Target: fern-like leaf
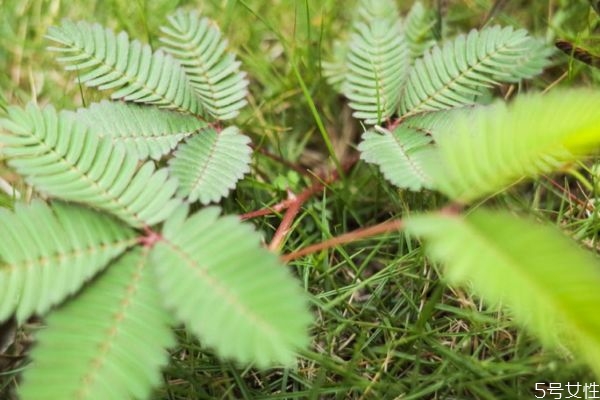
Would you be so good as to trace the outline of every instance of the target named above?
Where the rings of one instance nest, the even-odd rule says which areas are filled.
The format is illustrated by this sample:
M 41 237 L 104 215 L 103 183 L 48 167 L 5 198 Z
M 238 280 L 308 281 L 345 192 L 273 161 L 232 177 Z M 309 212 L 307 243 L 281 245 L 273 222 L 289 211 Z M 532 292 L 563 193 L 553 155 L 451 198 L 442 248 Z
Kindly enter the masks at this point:
M 496 26 L 479 31 L 473 30 L 467 35 L 461 35 L 442 47 L 435 46 L 421 58 L 416 60 L 403 93 L 400 109 L 401 114 L 413 113 L 451 108 L 475 103 L 476 97 L 482 94 L 484 89 L 501 82 L 513 82 L 533 77 L 541 72 L 549 63 L 548 58 L 550 51 L 547 47 L 529 36 L 525 30 L 515 30 L 510 27 L 502 28 Z
M 453 130 L 437 137 L 437 148 L 429 153 L 430 159 L 423 164 L 434 182 L 434 186 L 455 200 L 466 202 L 501 190 L 525 177 L 533 177 L 554 171 L 565 163 L 574 161 L 600 144 L 600 94 L 583 90 L 555 91 L 547 95 L 521 95 L 507 107 L 503 102 L 476 109 L 469 113 L 462 113 L 452 122 Z
M 380 15 L 379 8 L 386 9 L 385 4 L 372 10 L 360 12 L 363 18 L 358 18 L 353 28 L 354 32 L 351 36 L 346 62 L 347 71 L 345 81 L 341 86 L 349 100 L 349 104 L 355 111 L 353 115 L 369 124 L 378 124 L 390 117 L 396 112 L 400 101 L 401 90 L 405 82 L 410 64 L 409 49 L 403 35 L 401 24 L 397 14 L 388 14 Z
M 226 51 L 227 43 L 217 26 L 207 18 L 200 18 L 196 12 L 186 12 L 181 10 L 168 18 L 170 25 L 160 29 L 166 35 L 160 38 L 167 52 L 171 54 L 181 63 L 205 109 L 214 117 L 221 120 L 234 118 L 246 103 L 248 81 L 244 73 L 239 71 L 240 63 L 232 53 Z
M 380 127 L 376 126 L 374 130 L 367 131 L 363 136 L 359 148 L 363 160 L 378 165 L 386 178 L 396 186 L 416 191 L 430 186 L 430 179 L 423 169 L 421 158 L 423 151 L 431 146 L 431 138 L 417 131 L 401 125 L 392 132 Z
M 411 217 L 405 222 L 408 232 L 424 238 L 431 257 L 445 265 L 445 277 L 451 284 L 468 286 L 490 304 L 502 304 L 511 310 L 517 321 L 535 333 L 548 346 L 572 345 L 600 377 L 600 315 L 597 311 L 600 306 L 600 265 L 597 259 L 579 248 L 555 228 L 524 219 L 520 219 L 507 212 L 496 212 L 477 210 L 466 217 L 453 215 L 427 215 Z
M 399 13 L 395 0 L 360 0 L 356 10 L 356 15 L 354 19 L 354 22 L 361 20 L 364 21 L 370 21 L 381 18 L 389 18 L 393 17 L 398 19 Z
M 215 208 L 206 208 L 185 220 L 185 210 L 179 210 L 164 225 L 161 239 L 152 250 L 151 258 L 158 274 L 157 279 L 165 305 L 201 339 L 202 343 L 215 349 L 220 356 L 234 359 L 243 363 L 255 362 L 260 368 L 275 364 L 292 364 L 295 360 L 294 350 L 307 344 L 306 328 L 311 318 L 306 308 L 305 299 L 297 285 L 274 254 L 261 247 L 260 237 L 250 225 L 240 223 L 237 217 L 219 217 L 219 210 Z
M 25 371 L 20 392 L 22 400 L 62 399 L 67 400 L 93 399 L 104 400 L 143 399 L 149 396 L 151 388 L 162 382 L 160 368 L 168 362 L 168 354 L 165 348 L 174 345 L 175 341 L 170 327 L 171 319 L 166 310 L 162 307 L 154 276 L 149 267 L 147 250 L 138 248 L 119 259 L 74 301 L 70 302 L 49 317 L 46 328 L 38 333 L 38 343 L 31 353 L 35 367 Z
M 48 38 L 63 46 L 49 48 L 65 55 L 57 59 L 66 65 L 66 70 L 75 70 L 79 73 L 87 71 L 78 77 L 78 81 L 90 87 L 96 87 L 101 90 L 114 89 L 111 98 L 157 105 L 187 111 L 196 114 L 202 114 L 201 106 L 183 69 L 172 57 L 161 51 L 152 52 L 151 48 L 136 40 L 130 41 L 126 32 L 117 34 L 97 24 L 92 25 L 84 22 L 75 23 L 66 21 L 59 27 L 51 27 L 48 32 Z
M 418 1 L 414 3 L 406 17 L 404 25 L 405 29 L 405 35 L 410 51 L 410 57 L 414 60 L 422 56 L 429 49 L 436 44 L 435 38 L 433 33 L 436 22 L 434 15 L 426 10 L 421 2 Z
M 68 296 L 74 293 L 88 280 L 128 247 L 135 243 L 134 232 L 111 217 L 79 206 L 56 203 L 51 208 L 41 201 L 35 201 L 28 206 L 16 202 L 14 213 L 0 207 L 0 300 L 0 321 L 4 321 L 15 312 L 18 321 L 22 322 L 34 314 L 42 315 L 51 307 L 61 302 Z
M 93 103 L 89 107 L 79 109 L 75 115 L 76 119 L 87 126 L 89 130 L 101 137 L 109 137 L 113 143 L 119 143 L 134 152 L 139 160 L 144 160 L 150 158 L 157 160 L 172 151 L 180 141 L 187 137 L 199 132 L 207 126 L 205 122 L 191 115 L 128 103 L 103 101 L 99 103 Z
M 249 170 L 252 149 L 248 146 L 250 140 L 247 136 L 240 134 L 236 127 L 229 127 L 217 133 L 214 129 L 210 128 L 186 141 L 180 145 L 169 163 L 171 174 L 179 180 L 179 195 L 187 198 L 192 202 L 198 200 L 204 204 L 218 201 L 234 188 L 237 181 L 243 177 Z
M 26 181 L 40 191 L 54 197 L 87 204 L 110 212 L 132 225 L 138 227 L 162 222 L 182 201 L 172 198 L 177 188 L 177 181 L 169 178 L 166 169 L 155 171 L 154 163 L 148 162 L 137 170 L 137 158 L 122 146 L 112 143 L 109 138 L 100 138 L 74 119 L 69 113 L 57 113 L 51 106 L 41 109 L 31 104 L 25 109 L 10 107 L 8 119 L 0 120 L 0 153 L 8 158 L 8 164 L 24 177 Z

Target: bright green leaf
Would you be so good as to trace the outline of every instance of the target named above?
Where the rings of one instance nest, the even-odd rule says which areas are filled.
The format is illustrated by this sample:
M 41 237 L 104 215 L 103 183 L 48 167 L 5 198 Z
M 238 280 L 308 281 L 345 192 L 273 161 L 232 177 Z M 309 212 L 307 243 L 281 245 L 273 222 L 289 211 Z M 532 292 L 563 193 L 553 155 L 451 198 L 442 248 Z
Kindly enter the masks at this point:
M 579 248 L 556 228 L 525 219 L 520 219 L 507 212 L 495 212 L 478 210 L 467 216 L 443 214 L 433 214 L 410 217 L 406 221 L 407 231 L 426 240 L 428 255 L 445 265 L 444 276 L 451 284 L 469 287 L 489 304 L 502 304 L 510 310 L 518 322 L 536 334 L 546 345 L 555 346 L 566 345 L 576 350 L 600 376 L 600 315 L 597 311 L 600 306 L 600 263 L 598 259 Z
M 449 123 L 451 130 L 437 135 L 437 148 L 428 155 L 430 159 L 425 163 L 425 169 L 433 179 L 434 186 L 455 200 L 468 202 L 501 190 L 525 177 L 533 177 L 556 170 L 566 163 L 575 161 L 584 154 L 590 152 L 600 144 L 600 93 L 586 90 L 558 90 L 546 95 L 537 94 L 519 96 L 512 104 L 497 103 L 488 107 L 481 107 L 466 113 L 455 114 L 456 119 Z

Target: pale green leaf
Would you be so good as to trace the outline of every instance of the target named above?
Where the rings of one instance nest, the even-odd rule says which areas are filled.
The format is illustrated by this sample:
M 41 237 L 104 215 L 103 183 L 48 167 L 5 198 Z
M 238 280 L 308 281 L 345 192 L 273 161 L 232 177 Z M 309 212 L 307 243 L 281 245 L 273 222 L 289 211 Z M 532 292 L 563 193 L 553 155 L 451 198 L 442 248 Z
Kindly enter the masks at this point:
M 436 43 L 434 35 L 434 30 L 436 22 L 435 13 L 427 10 L 420 1 L 415 1 L 407 15 L 404 25 L 405 27 L 405 35 L 410 51 L 410 57 L 414 60 L 420 57 Z
M 434 214 L 410 217 L 405 221 L 408 232 L 425 239 L 428 253 L 433 259 L 444 264 L 444 276 L 453 285 L 467 286 L 489 304 L 500 304 L 508 308 L 519 323 L 534 333 L 548 346 L 567 346 L 573 349 L 600 375 L 600 315 L 597 311 L 600 306 L 600 263 L 597 258 L 579 248 L 556 228 L 525 219 L 520 219 L 507 212 L 496 212 L 478 210 L 467 216 L 443 214 Z
M 416 130 L 400 125 L 391 132 L 378 126 L 364 133 L 359 148 L 362 160 L 378 165 L 387 180 L 400 188 L 406 188 L 414 191 L 430 187 L 430 179 L 423 169 L 421 157 L 423 150 L 431 148 L 431 138 Z
M 182 201 L 173 197 L 177 188 L 176 180 L 169 178 L 166 169 L 156 171 L 153 163 L 149 162 L 138 168 L 138 158 L 120 144 L 113 144 L 109 137 L 102 138 L 90 132 L 88 128 L 75 120 L 70 112 L 57 113 L 51 106 L 41 109 L 31 103 L 26 109 L 11 107 L 7 119 L 0 120 L 0 153 L 8 159 L 7 163 L 39 191 L 54 197 L 87 204 L 112 213 L 132 225 L 138 227 L 155 224 L 164 220 Z
M 204 204 L 218 201 L 234 188 L 237 181 L 243 177 L 249 170 L 252 150 L 248 145 L 251 140 L 246 136 L 241 134 L 236 127 L 228 127 L 219 132 L 209 128 L 201 133 L 190 138 L 179 146 L 173 157 L 169 162 L 169 169 L 172 175 L 177 178 L 180 184 L 178 194 L 187 198 L 192 202 L 198 200 Z
M 51 208 L 41 201 L 35 201 L 29 205 L 16 202 L 14 212 L 0 207 L 0 290 L 0 321 L 7 320 L 14 312 L 18 321 L 22 322 L 34 314 L 43 315 L 51 307 L 61 302 L 76 291 L 114 258 L 136 242 L 133 231 L 111 217 L 80 206 L 54 203 Z
M 198 114 L 202 114 L 202 108 L 182 67 L 170 56 L 161 51 L 152 52 L 151 48 L 136 40 L 130 41 L 128 36 L 124 31 L 117 34 L 97 24 L 89 24 L 83 21 L 76 23 L 64 21 L 61 26 L 49 28 L 47 37 L 53 41 L 59 43 L 62 47 L 51 47 L 49 49 L 63 54 L 58 60 L 66 65 L 66 70 L 76 70 L 78 74 L 78 82 L 103 90 L 115 90 L 110 98 L 158 105 Z
M 399 11 L 395 0 L 359 0 L 356 9 L 355 21 L 361 20 L 368 21 L 380 18 L 391 18 L 389 17 L 399 18 Z
M 174 220 L 166 220 L 161 239 L 152 250 L 151 258 L 157 274 L 157 281 L 162 292 L 161 299 L 177 318 L 199 337 L 202 344 L 214 348 L 219 356 L 234 359 L 242 363 L 254 363 L 260 367 L 282 364 L 291 366 L 295 360 L 295 351 L 308 343 L 307 327 L 311 319 L 307 309 L 306 300 L 298 285 L 274 254 L 263 248 L 260 243 L 260 237 L 250 225 L 241 223 L 237 217 L 219 217 L 219 210 L 215 208 L 206 208 L 184 221 L 182 212 L 174 213 Z
M 25 371 L 19 392 L 22 400 L 50 399 L 73 400 L 104 400 L 147 399 L 151 389 L 163 381 L 159 369 L 167 364 L 168 356 L 166 348 L 175 344 L 174 336 L 170 328 L 171 316 L 161 305 L 160 294 L 156 289 L 155 278 L 148 262 L 148 249 L 137 248 L 123 256 L 112 265 L 79 296 L 55 312 L 48 318 L 47 326 L 37 334 L 38 343 L 31 353 L 33 364 Z
M 170 25 L 160 28 L 165 35 L 159 39 L 165 46 L 165 50 L 180 62 L 205 110 L 214 117 L 221 120 L 234 118 L 246 103 L 248 81 L 245 73 L 239 70 L 241 63 L 237 61 L 233 53 L 226 51 L 227 43 L 215 23 L 207 18 L 200 18 L 196 11 L 188 12 L 180 11 L 168 17 Z
M 468 113 L 459 113 L 449 125 L 453 129 L 437 136 L 437 148 L 429 154 L 430 160 L 424 163 L 425 169 L 433 179 L 434 186 L 455 200 L 466 202 L 500 191 L 525 177 L 533 177 L 557 170 L 566 163 L 574 161 L 600 144 L 600 93 L 586 90 L 559 90 L 546 95 L 537 94 L 519 96 L 512 104 L 497 103 L 491 106 L 475 109 Z
M 511 27 L 494 26 L 480 31 L 473 30 L 467 35 L 460 35 L 442 47 L 436 46 L 415 61 L 403 93 L 400 108 L 400 115 L 414 114 L 420 112 L 446 109 L 473 104 L 486 88 L 501 82 L 514 82 L 530 78 L 540 73 L 549 63 L 548 56 L 552 53 L 547 46 L 530 37 L 525 30 L 515 30 Z
M 133 152 L 141 161 L 150 158 L 157 160 L 169 153 L 183 139 L 199 132 L 206 127 L 207 123 L 192 115 L 167 110 L 127 103 L 103 101 L 99 103 L 94 103 L 87 107 L 78 109 L 75 118 L 88 127 L 90 131 L 102 137 L 108 137 L 114 143 L 119 143 Z
M 377 9 L 362 13 L 363 17 L 357 19 L 353 26 L 353 33 L 349 40 L 349 46 L 346 56 L 346 70 L 345 79 L 341 85 L 344 94 L 349 100 L 350 107 L 355 110 L 353 116 L 360 119 L 364 119 L 367 124 L 379 124 L 393 115 L 397 110 L 400 100 L 401 90 L 405 82 L 410 64 L 410 59 L 408 45 L 404 37 L 401 24 L 397 14 L 371 15 L 372 11 L 376 13 Z

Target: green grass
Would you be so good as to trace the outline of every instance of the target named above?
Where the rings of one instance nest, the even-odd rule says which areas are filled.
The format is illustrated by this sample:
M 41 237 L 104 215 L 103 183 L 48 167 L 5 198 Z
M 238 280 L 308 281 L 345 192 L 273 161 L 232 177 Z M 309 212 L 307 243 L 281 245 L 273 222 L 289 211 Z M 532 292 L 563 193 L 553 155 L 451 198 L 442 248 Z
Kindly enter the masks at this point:
M 536 382 L 594 382 L 591 372 L 567 355 L 543 351 L 536 340 L 512 326 L 510 317 L 497 309 L 487 309 L 467 292 L 447 287 L 440 281 L 437 266 L 427 263 L 418 244 L 400 232 L 366 239 L 298 259 L 289 265 L 311 297 L 316 322 L 312 329 L 313 345 L 301 355 L 296 369 L 259 371 L 219 360 L 182 328 L 177 329 L 179 345 L 171 351 L 171 362 L 164 372 L 165 384 L 154 392 L 158 399 L 534 399 Z M 241 214 L 273 205 L 287 198 L 286 187 L 297 194 L 310 185 L 311 175 L 336 169 L 336 164 L 354 153 L 361 128 L 320 74 L 320 62 L 330 54 L 332 39 L 341 35 L 349 20 L 349 2 L 272 0 L 134 1 L 116 0 L 81 2 L 0 0 L 0 115 L 8 103 L 22 105 L 34 98 L 39 104 L 52 103 L 59 108 L 71 108 L 102 98 L 96 91 L 78 86 L 73 74 L 65 73 L 45 49 L 44 32 L 63 18 L 84 19 L 127 31 L 133 37 L 152 42 L 163 17 L 178 6 L 195 7 L 217 21 L 237 52 L 252 82 L 249 105 L 236 120 L 257 147 L 252 172 L 222 205 L 228 213 Z M 305 203 L 283 245 L 282 254 L 361 228 L 422 210 L 443 207 L 444 199 L 434 194 L 399 192 L 389 185 L 374 168 L 359 162 L 352 170 Z M 581 176 L 552 177 L 561 190 L 548 179 L 518 189 L 493 200 L 513 210 L 530 210 L 572 231 L 582 242 L 594 247 L 599 226 L 598 217 L 588 217 L 580 205 L 595 194 L 581 186 L 591 177 L 584 169 Z M 546 2 L 510 2 L 491 17 L 493 22 L 524 26 L 541 36 L 581 34 L 593 44 L 595 17 L 585 0 Z M 29 365 L 18 358 L 27 347 L 40 323 L 35 321 L 20 330 L 15 341 L 0 358 L 0 398 L 10 398 L 18 373 Z M 444 36 L 480 25 L 493 6 L 492 0 L 454 1 L 444 17 Z M 600 74 L 589 67 L 569 62 L 566 57 L 557 57 L 557 65 L 529 86 L 544 88 L 554 85 L 596 85 Z M 251 220 L 270 242 L 281 220 L 280 213 Z M 0 165 L 0 176 L 30 197 L 30 191 L 9 171 Z M 13 199 L 0 193 L 0 205 L 9 205 Z M 264 155 L 262 151 L 275 155 L 286 162 Z M 305 177 L 292 169 L 307 171 Z

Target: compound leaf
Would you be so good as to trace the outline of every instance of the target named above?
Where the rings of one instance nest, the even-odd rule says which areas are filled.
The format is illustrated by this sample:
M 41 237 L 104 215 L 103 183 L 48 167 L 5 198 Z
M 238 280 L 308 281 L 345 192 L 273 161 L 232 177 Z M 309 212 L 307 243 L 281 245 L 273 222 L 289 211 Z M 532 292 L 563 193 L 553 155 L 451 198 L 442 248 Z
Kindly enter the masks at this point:
M 173 176 L 177 178 L 180 184 L 178 194 L 187 197 L 192 202 L 198 200 L 204 204 L 218 201 L 227 194 L 229 190 L 235 188 L 235 183 L 249 171 L 252 150 L 248 145 L 250 140 L 247 136 L 240 134 L 236 127 L 228 127 L 218 133 L 210 127 L 200 134 L 192 137 L 180 145 L 169 163 L 169 168 Z
M 158 105 L 198 114 L 202 113 L 201 105 L 182 67 L 169 55 L 161 51 L 152 52 L 151 48 L 136 40 L 130 41 L 126 32 L 117 34 L 97 24 L 92 25 L 82 21 L 77 23 L 64 21 L 60 27 L 51 27 L 46 35 L 49 39 L 62 45 L 61 47 L 52 47 L 48 49 L 65 54 L 57 59 L 66 65 L 66 70 L 75 70 L 82 74 L 78 76 L 78 81 L 90 87 L 96 87 L 101 90 L 116 90 L 111 94 L 111 98 Z
M 164 304 L 199 337 L 202 343 L 215 349 L 221 357 L 232 358 L 243 363 L 253 362 L 261 368 L 276 364 L 291 365 L 295 360 L 295 350 L 307 344 L 308 339 L 306 329 L 311 319 L 306 307 L 305 299 L 298 286 L 274 254 L 261 247 L 260 237 L 250 225 L 241 223 L 236 216 L 220 217 L 218 208 L 205 208 L 187 219 L 178 211 L 164 225 L 161 239 L 154 247 L 151 254 Z
M 156 171 L 153 162 L 146 163 L 138 170 L 136 157 L 124 147 L 114 143 L 108 138 L 101 138 L 90 132 L 86 126 L 79 123 L 68 112 L 57 113 L 51 106 L 41 109 L 31 103 L 26 109 L 11 107 L 7 119 L 0 120 L 0 152 L 8 159 L 7 163 L 25 178 L 27 182 L 40 191 L 54 197 L 87 204 L 112 213 L 135 227 L 155 224 L 165 219 L 182 201 L 172 198 L 177 188 L 177 182 L 169 178 L 166 169 Z
M 566 163 L 573 162 L 600 144 L 600 93 L 583 90 L 563 90 L 544 95 L 522 95 L 509 105 L 499 102 L 488 107 L 480 107 L 468 113 L 458 113 L 455 120 L 449 123 L 453 130 L 437 136 L 437 149 L 429 152 L 430 159 L 424 163 L 424 167 L 431 177 L 435 187 L 454 199 L 463 202 L 468 202 L 504 189 L 525 177 L 533 177 L 556 170 Z
M 436 22 L 434 13 L 428 12 L 421 2 L 417 1 L 413 5 L 408 13 L 404 24 L 405 28 L 405 35 L 410 51 L 410 57 L 414 60 L 420 57 L 436 43 L 434 35 L 434 30 Z
M 180 62 L 206 111 L 214 117 L 220 120 L 230 119 L 235 117 L 246 103 L 248 81 L 245 74 L 239 70 L 241 63 L 235 59 L 234 54 L 226 51 L 227 44 L 216 24 L 207 18 L 200 18 L 196 12 L 185 12 L 181 9 L 177 13 L 168 17 L 169 26 L 161 27 L 164 36 L 159 39 L 165 46 L 165 50 Z
M 138 248 L 129 252 L 114 263 L 78 297 L 50 315 L 47 321 L 47 328 L 38 333 L 38 343 L 30 354 L 36 366 L 25 371 L 20 392 L 22 400 L 49 399 L 103 400 L 142 399 L 147 398 L 152 388 L 162 382 L 160 368 L 168 362 L 168 354 L 165 348 L 175 344 L 174 336 L 170 328 L 171 318 L 161 304 L 153 273 L 148 262 L 148 250 Z
M 350 38 L 348 50 L 346 54 L 346 66 L 347 70 L 344 82 L 340 85 L 349 101 L 349 106 L 355 110 L 353 115 L 357 118 L 364 119 L 367 124 L 378 124 L 392 116 L 397 110 L 400 100 L 401 90 L 405 82 L 410 64 L 409 48 L 404 36 L 397 12 L 382 14 L 383 10 L 396 10 L 392 1 L 385 1 L 380 5 L 370 9 L 366 6 L 373 2 L 365 1 L 359 9 L 359 16 L 353 26 L 353 33 Z
M 5 320 L 15 312 L 18 321 L 22 322 L 34 314 L 42 315 L 51 307 L 77 291 L 87 281 L 129 246 L 135 244 L 134 232 L 113 218 L 80 206 L 55 203 L 51 207 L 40 201 L 35 201 L 29 205 L 16 202 L 14 212 L 0 208 L 0 303 L 0 321 Z
M 103 101 L 99 103 L 93 103 L 89 107 L 78 109 L 75 117 L 78 121 L 87 126 L 89 130 L 101 137 L 109 137 L 113 143 L 119 143 L 133 152 L 140 161 L 150 158 L 157 160 L 172 151 L 180 141 L 187 137 L 199 132 L 208 124 L 192 115 L 151 107 L 147 107 L 129 103 Z
M 426 240 L 428 255 L 445 265 L 444 276 L 451 284 L 467 286 L 490 304 L 503 304 L 514 314 L 516 320 L 538 336 L 548 346 L 567 346 L 577 351 L 600 376 L 600 315 L 597 311 L 600 306 L 600 266 L 598 259 L 579 248 L 556 228 L 525 219 L 521 219 L 507 212 L 494 212 L 486 210 L 476 210 L 466 217 L 457 215 L 433 214 L 410 217 L 406 222 L 407 231 Z
M 423 169 L 421 158 L 422 151 L 431 147 L 431 138 L 413 129 L 400 125 L 391 132 L 378 126 L 364 133 L 359 148 L 363 160 L 378 165 L 387 180 L 401 188 L 406 188 L 414 191 L 430 187 L 430 179 Z
M 551 53 L 549 47 L 530 37 L 525 30 L 515 30 L 511 27 L 494 26 L 480 31 L 473 30 L 467 35 L 460 35 L 452 41 L 447 43 L 443 47 L 435 46 L 421 58 L 417 59 L 411 71 L 403 93 L 400 108 L 400 115 L 452 108 L 475 103 L 476 99 L 485 89 L 501 82 L 514 82 L 532 77 L 540 73 L 549 63 L 548 57 Z

